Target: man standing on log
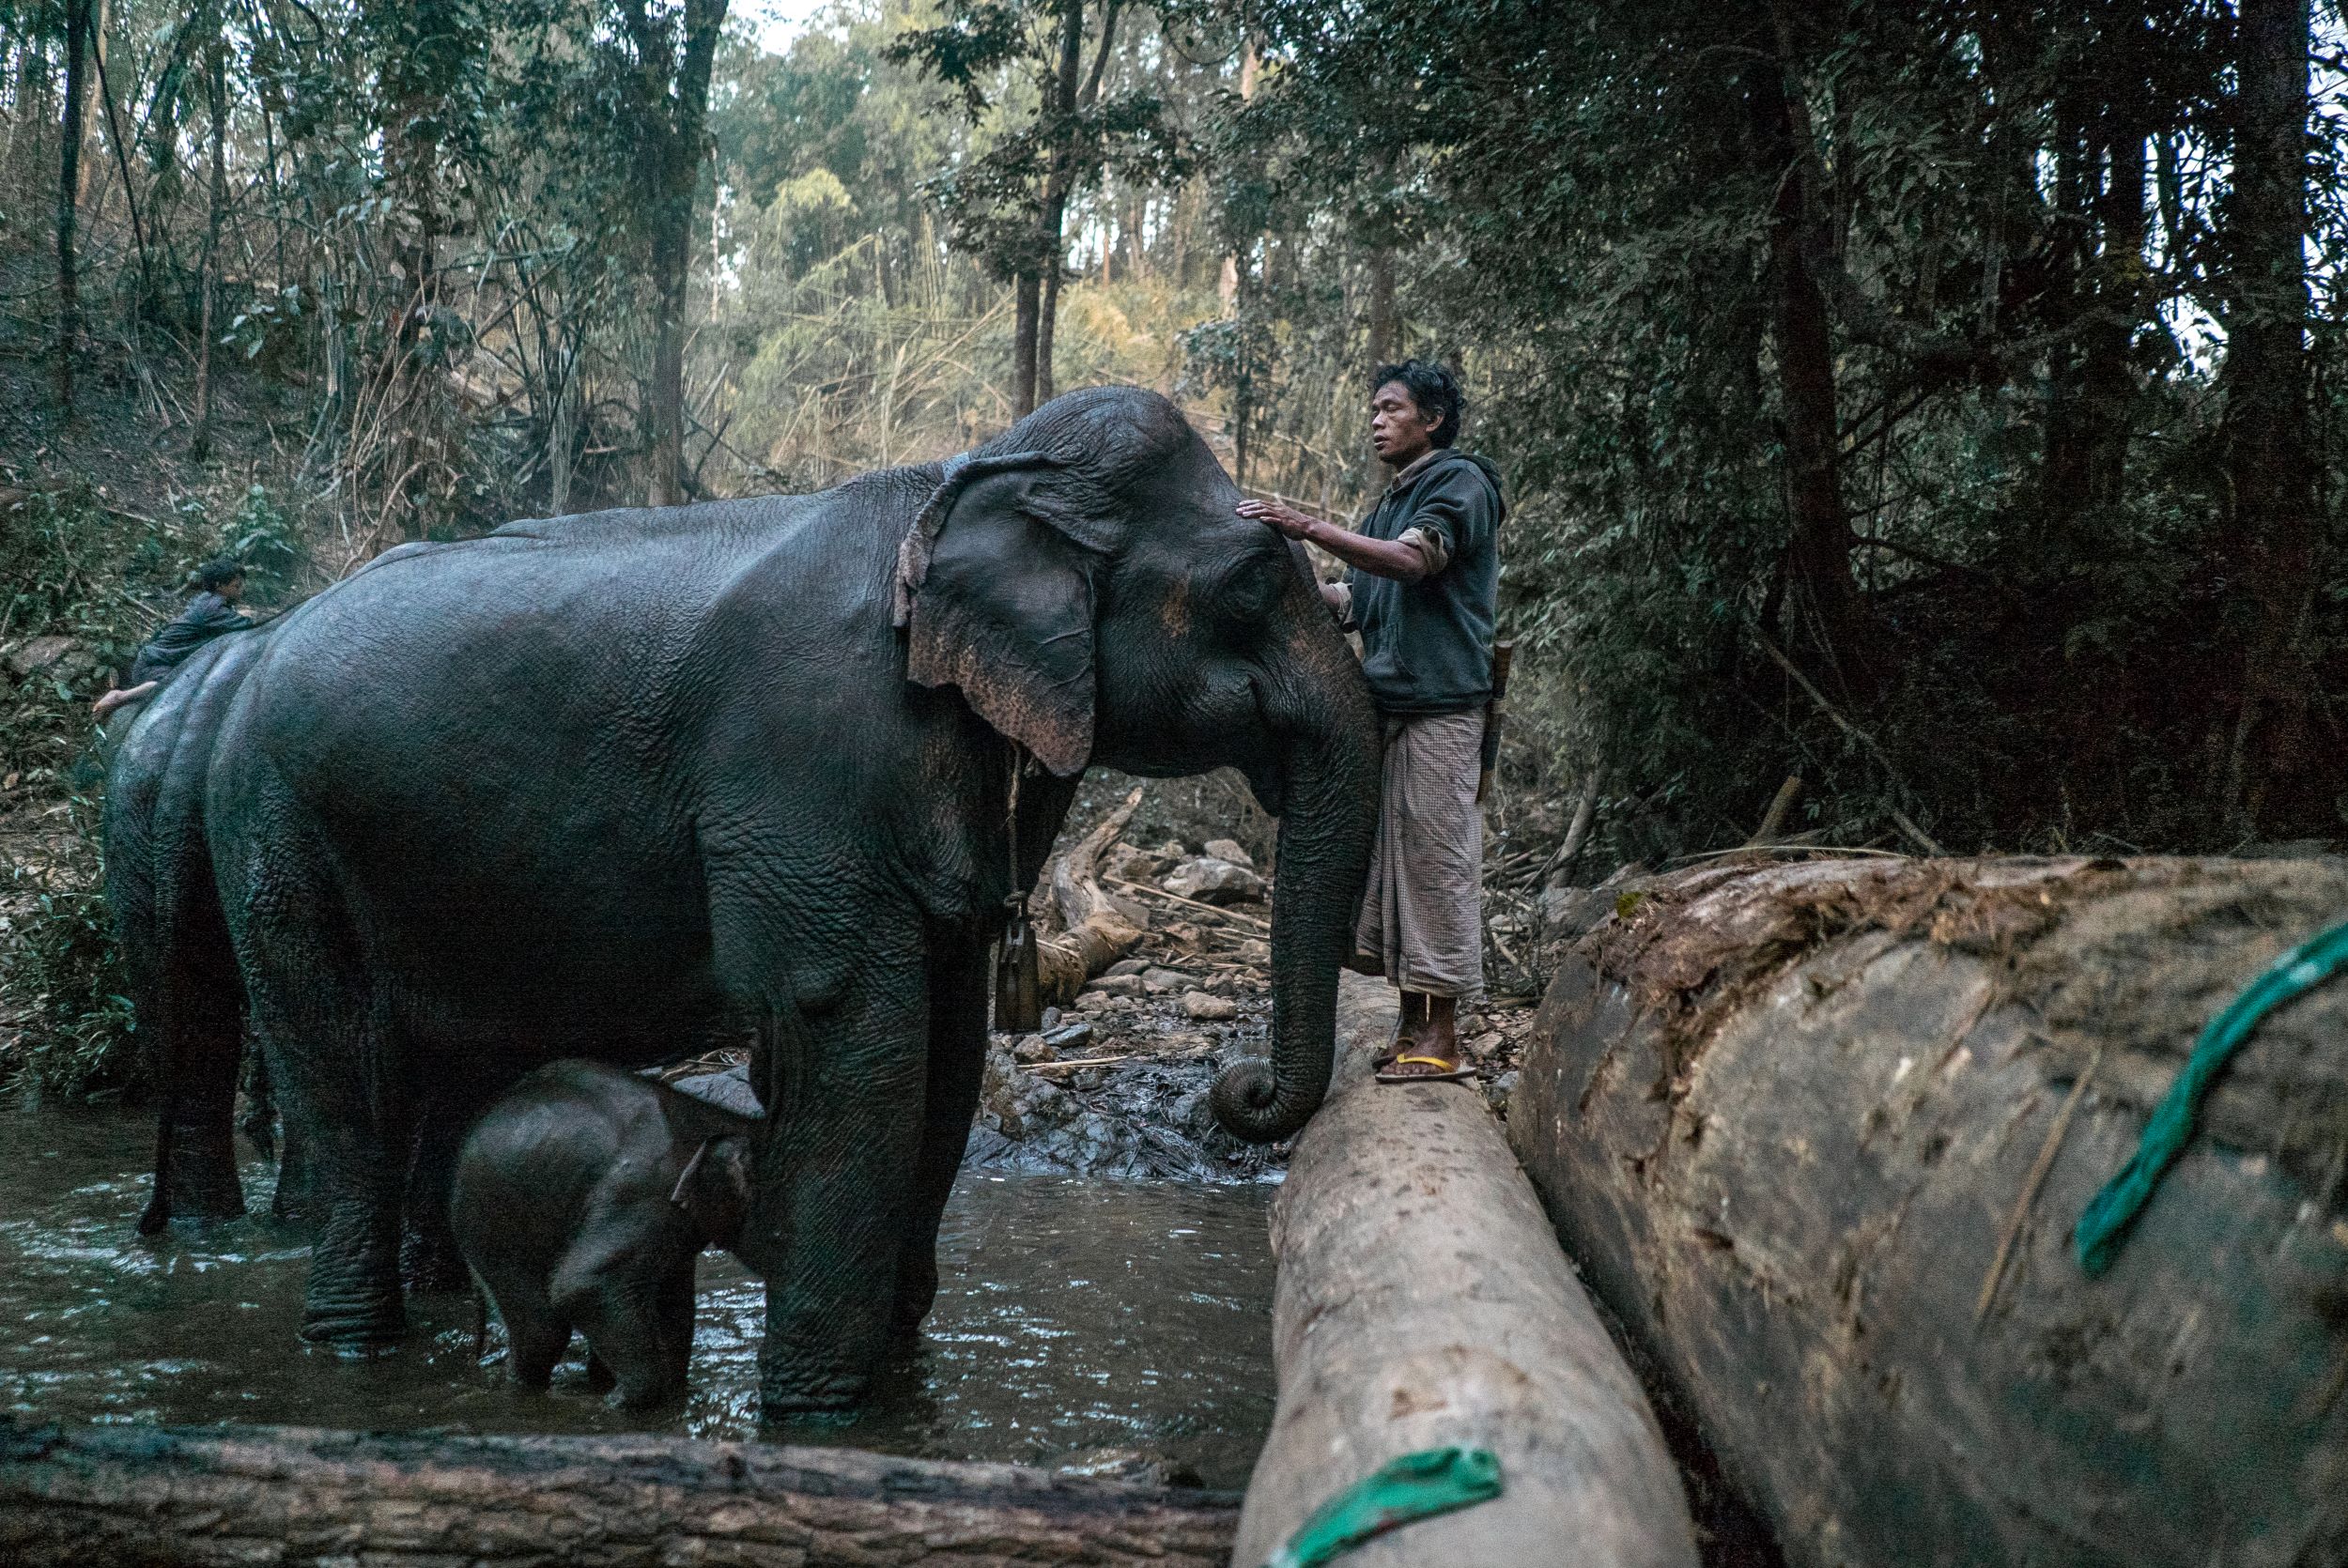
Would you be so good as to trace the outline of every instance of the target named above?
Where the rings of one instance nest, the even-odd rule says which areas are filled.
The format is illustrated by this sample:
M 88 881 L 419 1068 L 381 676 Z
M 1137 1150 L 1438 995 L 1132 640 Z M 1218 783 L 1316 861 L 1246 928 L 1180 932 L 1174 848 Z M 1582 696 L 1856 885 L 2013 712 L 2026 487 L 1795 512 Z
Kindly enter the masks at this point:
M 1499 526 L 1505 515 L 1497 469 L 1486 459 L 1453 450 L 1463 408 L 1459 381 L 1439 364 L 1413 360 L 1377 367 L 1370 378 L 1370 443 L 1393 473 L 1389 489 L 1352 532 L 1273 501 L 1244 500 L 1237 513 L 1328 551 L 1351 568 L 1344 582 L 1322 587 L 1336 615 L 1361 634 L 1365 673 L 1385 728 L 1383 798 L 1375 850 L 1355 935 L 1353 968 L 1390 977 L 1399 990 L 1401 1023 L 1395 1043 L 1378 1064 L 1381 1083 L 1467 1078 L 1455 1023 L 1458 1003 L 1482 987 L 1480 760 L 1487 705 L 1491 698 Z

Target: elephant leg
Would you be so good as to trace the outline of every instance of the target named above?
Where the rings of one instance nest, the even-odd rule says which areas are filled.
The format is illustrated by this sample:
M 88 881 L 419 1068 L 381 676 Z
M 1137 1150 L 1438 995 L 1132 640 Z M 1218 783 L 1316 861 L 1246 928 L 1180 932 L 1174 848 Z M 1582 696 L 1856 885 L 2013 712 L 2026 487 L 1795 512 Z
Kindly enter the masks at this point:
M 291 1123 L 281 1123 L 275 1186 L 270 1207 L 271 1219 L 285 1223 L 310 1224 L 317 1220 L 316 1197 L 310 1135 Z
M 694 1336 L 697 1285 L 695 1259 L 687 1258 L 681 1267 L 672 1271 L 662 1284 L 659 1310 L 663 1345 L 668 1357 L 667 1372 L 674 1388 L 681 1392 L 687 1389 Z
M 549 1387 L 552 1372 L 567 1348 L 573 1328 L 541 1291 L 513 1291 L 497 1299 L 499 1314 L 505 1325 L 509 1343 L 509 1366 L 514 1381 L 525 1388 L 543 1391 Z
M 924 968 L 917 956 L 882 967 L 877 961 L 845 984 L 842 1001 L 811 1025 L 794 1015 L 777 1025 L 767 1120 L 742 1251 L 767 1278 L 765 1329 L 759 1360 L 762 1404 L 770 1420 L 796 1412 L 845 1409 L 862 1401 L 887 1347 L 912 1172 L 923 1135 L 929 1027 Z M 873 953 L 912 953 L 916 941 L 893 945 L 876 932 L 868 945 Z
M 671 1403 L 683 1392 L 682 1376 L 672 1376 L 674 1359 L 667 1341 L 662 1310 L 667 1281 L 630 1276 L 601 1275 L 560 1304 L 588 1340 L 592 1357 L 609 1368 L 613 1379 L 613 1398 L 625 1408 L 641 1410 Z
M 246 1018 L 245 992 L 202 826 L 199 783 L 179 775 L 197 761 L 193 751 L 184 761 L 175 756 L 173 780 L 156 809 L 147 857 L 130 854 L 116 893 L 127 922 L 120 935 L 131 958 L 131 982 L 143 1032 L 154 1041 L 160 1103 L 155 1189 L 137 1228 L 151 1235 L 174 1218 L 210 1221 L 242 1217 L 244 1208 L 234 1142 L 234 1114 Z
M 403 1084 L 403 1053 L 388 1008 L 367 982 L 356 940 L 334 889 L 317 870 L 325 857 L 275 853 L 247 876 L 238 941 L 257 1025 L 270 1050 L 283 1119 L 291 1141 L 306 1145 L 313 1216 L 317 1223 L 301 1330 L 303 1338 L 347 1349 L 367 1349 L 396 1342 L 405 1328 L 398 1270 L 401 1197 L 413 1135 L 411 1099 Z
M 898 1337 L 915 1336 L 934 1302 L 937 1287 L 936 1238 L 940 1222 L 963 1159 L 983 1081 L 987 1035 L 986 946 L 973 935 L 934 939 L 929 965 L 929 1049 L 921 1141 L 913 1172 L 899 1256 L 891 1328 Z
M 450 1223 L 449 1198 L 456 1154 L 471 1125 L 491 1097 L 471 1091 L 452 1079 L 440 1079 L 440 1086 L 425 1096 L 419 1108 L 418 1124 L 405 1186 L 400 1266 L 402 1279 L 409 1290 L 423 1293 L 463 1291 L 471 1283 Z

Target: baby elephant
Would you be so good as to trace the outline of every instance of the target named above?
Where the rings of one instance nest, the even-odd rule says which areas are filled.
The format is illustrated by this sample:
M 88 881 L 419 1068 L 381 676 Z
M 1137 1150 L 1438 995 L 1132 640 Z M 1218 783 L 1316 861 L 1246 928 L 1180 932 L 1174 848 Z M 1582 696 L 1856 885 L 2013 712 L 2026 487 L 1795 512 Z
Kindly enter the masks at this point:
M 525 1387 L 545 1389 L 576 1328 L 588 1341 L 591 1380 L 611 1379 L 620 1403 L 638 1409 L 682 1398 L 693 1331 L 696 1256 L 706 1245 L 733 1249 L 739 1240 L 761 1123 L 621 1068 L 577 1060 L 553 1063 L 527 1075 L 473 1127 L 457 1155 L 450 1209 L 458 1249 L 507 1327 L 513 1376 Z

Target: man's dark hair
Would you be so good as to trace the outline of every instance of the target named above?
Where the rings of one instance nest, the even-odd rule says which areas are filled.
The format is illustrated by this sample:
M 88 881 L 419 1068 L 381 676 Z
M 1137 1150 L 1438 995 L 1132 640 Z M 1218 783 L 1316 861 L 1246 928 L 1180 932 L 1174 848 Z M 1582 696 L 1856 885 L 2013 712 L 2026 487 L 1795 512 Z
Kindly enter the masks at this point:
M 1458 379 L 1443 365 L 1414 358 L 1398 363 L 1381 364 L 1371 375 L 1369 390 L 1372 396 L 1388 383 L 1400 383 L 1423 417 L 1441 419 L 1429 434 L 1433 445 L 1439 448 L 1452 447 L 1457 438 L 1463 410 L 1463 398 Z
M 200 591 L 216 592 L 227 584 L 246 575 L 240 561 L 224 557 L 206 561 L 195 570 L 194 576 L 195 585 Z

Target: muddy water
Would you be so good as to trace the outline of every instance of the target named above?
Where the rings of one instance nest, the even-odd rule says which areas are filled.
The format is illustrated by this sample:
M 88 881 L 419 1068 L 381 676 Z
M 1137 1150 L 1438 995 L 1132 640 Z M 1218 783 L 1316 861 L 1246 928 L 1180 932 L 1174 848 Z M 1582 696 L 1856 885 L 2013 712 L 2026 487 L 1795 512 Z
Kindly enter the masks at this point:
M 302 1347 L 296 1339 L 306 1251 L 302 1237 L 255 1220 L 147 1242 L 133 1235 L 152 1135 L 147 1118 L 122 1114 L 23 1115 L 0 1107 L 0 1407 L 23 1418 L 189 1423 L 228 1421 L 394 1429 L 442 1427 L 489 1432 L 611 1432 L 654 1429 L 720 1438 L 757 1435 L 755 1371 L 764 1292 L 729 1256 L 703 1255 L 690 1403 L 676 1416 L 646 1419 L 612 1410 L 586 1390 L 580 1360 L 559 1370 L 550 1395 L 525 1395 L 505 1382 L 494 1327 L 487 1366 L 472 1360 L 471 1301 L 460 1295 L 412 1301 L 409 1341 L 397 1355 L 353 1362 Z M 1272 1415 L 1267 1187 L 1143 1183 L 971 1171 L 965 1174 L 945 1220 L 939 1297 L 919 1350 L 890 1370 L 872 1407 L 850 1422 L 767 1429 L 775 1440 L 839 1443 L 920 1456 L 1104 1466 L 1114 1451 L 1136 1452 L 1212 1486 L 1242 1486 Z M 258 1162 L 245 1170 L 248 1207 L 266 1211 L 271 1173 Z

